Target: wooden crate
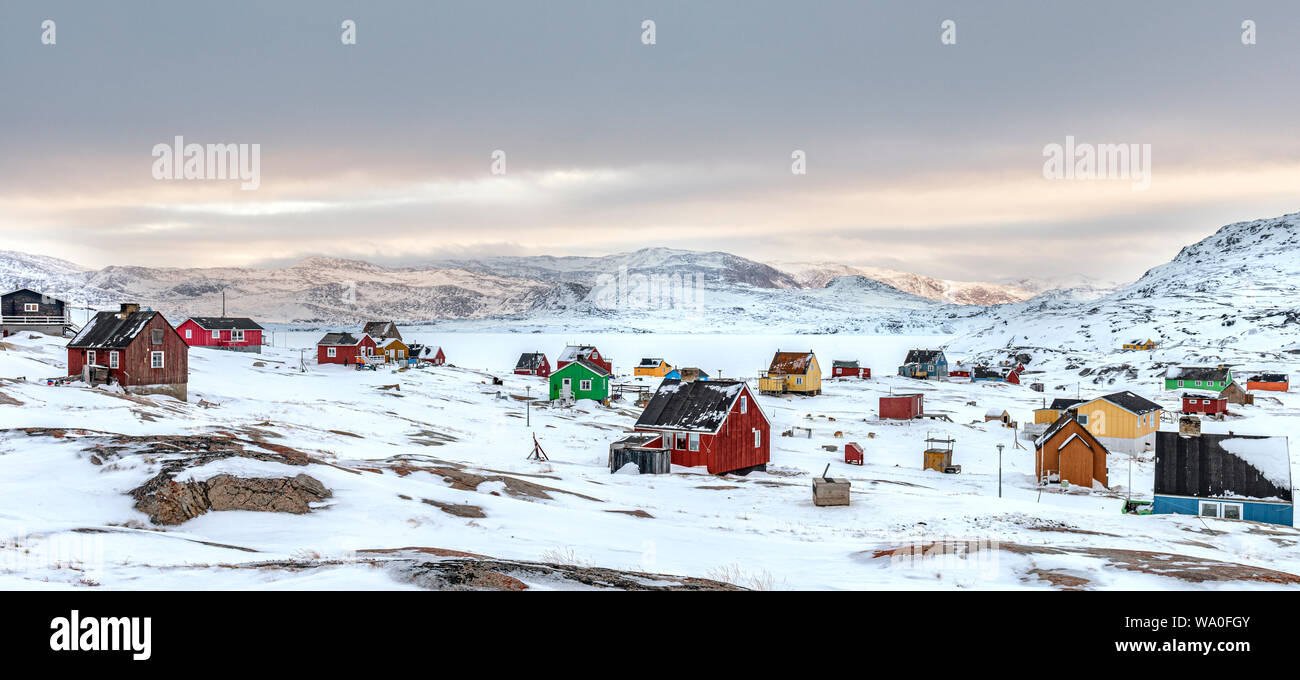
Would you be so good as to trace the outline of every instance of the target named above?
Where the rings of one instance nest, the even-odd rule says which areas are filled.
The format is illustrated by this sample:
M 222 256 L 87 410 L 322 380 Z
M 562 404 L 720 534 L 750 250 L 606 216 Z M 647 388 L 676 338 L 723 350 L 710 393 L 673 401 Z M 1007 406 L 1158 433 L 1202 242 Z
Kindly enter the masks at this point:
M 813 501 L 815 506 L 846 506 L 850 504 L 850 489 L 851 483 L 846 479 L 813 477 Z
M 932 449 L 924 451 L 923 458 L 923 469 L 930 469 L 942 472 L 952 465 L 952 452 L 948 450 L 938 450 Z

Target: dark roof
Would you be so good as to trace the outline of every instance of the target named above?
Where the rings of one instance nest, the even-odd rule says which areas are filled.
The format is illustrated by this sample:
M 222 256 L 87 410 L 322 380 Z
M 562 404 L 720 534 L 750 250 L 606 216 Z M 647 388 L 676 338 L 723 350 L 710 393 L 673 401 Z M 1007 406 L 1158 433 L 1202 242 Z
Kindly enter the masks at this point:
M 391 330 L 395 337 L 400 338 L 400 333 L 397 328 L 395 323 L 391 321 L 374 321 L 365 323 L 362 333 L 376 337 L 382 336 L 386 334 Z
M 70 348 L 126 348 L 159 312 L 153 311 L 140 311 L 129 313 L 123 318 L 119 312 L 102 311 L 90 319 L 68 346 Z
M 983 366 L 976 366 L 972 372 L 972 377 L 975 378 L 998 379 L 1005 377 L 1004 372 L 995 368 L 991 368 Z
M 859 368 L 859 360 L 832 360 L 833 367 L 846 368 Z
M 232 330 L 236 329 L 251 330 L 264 330 L 260 325 L 248 318 L 244 317 L 190 317 L 191 320 L 201 327 L 208 330 Z
M 1223 393 L 1203 392 L 1198 393 L 1194 392 L 1185 392 L 1181 395 L 1183 399 L 1205 399 L 1226 400 L 1227 398 Z
M 1178 367 L 1169 369 L 1166 374 L 1166 378 L 1171 379 L 1194 380 L 1227 381 L 1229 374 L 1229 369 L 1225 367 L 1186 367 L 1180 366 Z
M 908 364 L 913 363 L 932 363 L 937 362 L 942 354 L 942 350 L 933 350 L 913 349 L 908 352 L 904 363 Z
M 7 298 L 16 294 L 25 292 L 43 298 L 51 300 L 56 303 L 67 305 L 63 300 L 57 299 L 40 292 L 25 288 L 22 288 L 11 291 L 0 296 L 0 299 Z
M 637 367 L 658 367 L 664 360 L 661 358 L 646 357 L 641 359 L 641 360 Z
M 344 346 L 354 346 L 360 344 L 365 336 L 365 334 L 361 334 L 355 335 L 351 333 L 343 332 L 332 332 L 324 335 L 316 344 L 321 345 Z
M 541 367 L 546 358 L 543 353 L 538 352 L 536 353 L 522 353 L 516 365 L 515 369 L 536 369 Z
M 1139 415 L 1162 409 L 1161 405 L 1147 399 L 1129 391 L 1124 391 L 1105 395 L 1100 398 L 1128 411 Z
M 1172 431 L 1157 432 L 1155 462 L 1155 493 L 1199 497 L 1238 497 L 1292 501 L 1289 456 L 1286 437 L 1205 433 L 1197 436 L 1184 436 Z
M 1286 374 L 1272 373 L 1262 373 L 1249 378 L 1248 380 L 1252 382 L 1288 382 L 1288 377 Z
M 1081 403 L 1085 401 L 1081 399 L 1063 398 L 1057 398 L 1052 401 L 1050 408 L 1056 410 L 1064 410 Z
M 744 389 L 744 382 L 725 380 L 684 382 L 678 379 L 664 379 L 636 423 L 637 428 L 657 428 L 706 432 L 715 432 L 726 419 L 732 403 Z

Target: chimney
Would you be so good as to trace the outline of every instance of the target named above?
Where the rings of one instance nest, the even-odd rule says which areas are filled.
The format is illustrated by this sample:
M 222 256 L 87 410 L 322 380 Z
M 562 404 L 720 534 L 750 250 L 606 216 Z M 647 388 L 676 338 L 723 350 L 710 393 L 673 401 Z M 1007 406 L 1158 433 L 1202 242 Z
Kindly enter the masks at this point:
M 139 303 L 121 303 L 120 308 L 119 317 L 124 319 L 131 314 L 139 311 Z
M 1179 418 L 1179 434 L 1182 436 L 1200 436 L 1201 432 L 1201 422 L 1199 417 L 1186 415 Z

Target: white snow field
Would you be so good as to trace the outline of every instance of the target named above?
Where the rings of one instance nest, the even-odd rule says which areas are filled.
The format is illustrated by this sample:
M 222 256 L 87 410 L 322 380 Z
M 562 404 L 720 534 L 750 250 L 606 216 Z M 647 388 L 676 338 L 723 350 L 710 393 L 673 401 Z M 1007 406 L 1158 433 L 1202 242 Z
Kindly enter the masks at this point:
M 1044 399 L 1129 389 L 1173 407 L 1175 394 L 1161 391 L 1154 357 L 1130 352 L 1046 358 L 1046 372 L 1025 377 L 1047 383 L 1045 394 L 1018 385 L 922 382 L 892 376 L 907 348 L 935 346 L 949 338 L 851 335 L 755 336 L 630 334 L 406 333 L 408 339 L 442 345 L 452 366 L 416 370 L 363 372 L 313 363 L 316 332 L 281 332 L 261 356 L 193 348 L 188 402 L 125 396 L 108 388 L 45 385 L 40 378 L 64 375 L 65 340 L 25 333 L 4 339 L 0 368 L 0 588 L 198 588 L 389 589 L 420 587 L 375 559 L 371 550 L 432 548 L 500 558 L 715 579 L 757 589 L 1181 589 L 1298 588 L 1300 561 L 1295 528 L 1183 516 L 1122 515 L 1131 460 L 1112 453 L 1109 490 L 1038 488 L 1033 484 L 1033 447 L 1016 448 L 1012 430 L 982 420 L 989 408 L 1004 409 L 1024 424 Z M 624 376 L 642 355 L 752 379 L 777 349 L 814 349 L 828 377 L 833 358 L 857 358 L 875 371 L 872 380 L 826 380 L 822 397 L 759 397 L 772 423 L 772 460 L 767 472 L 718 476 L 676 465 L 668 476 L 609 474 L 607 446 L 636 421 L 635 407 L 581 402 L 574 408 L 533 407 L 526 426 L 524 394 L 545 395 L 545 380 L 510 374 L 519 352 L 541 350 L 554 359 L 566 341 L 594 342 Z M 262 477 L 312 475 L 333 492 L 308 514 L 216 510 L 173 526 L 153 525 L 127 493 L 158 473 L 167 456 L 113 450 L 111 435 L 232 434 L 311 455 L 306 467 L 248 458 L 227 458 L 189 469 L 177 479 L 206 479 L 221 473 Z M 1285 435 L 1296 441 L 1300 395 L 1262 396 L 1254 406 L 1232 406 L 1239 417 L 1204 424 L 1206 431 Z M 946 413 L 953 421 L 879 422 L 879 395 L 924 391 L 926 411 Z M 830 475 L 852 480 L 851 506 L 814 507 L 809 481 L 829 465 Z M 960 475 L 921 470 L 926 436 L 952 436 Z M 1117 370 L 1095 386 L 1068 362 L 1140 365 L 1136 378 Z M 1153 462 L 1149 455 L 1131 462 L 1133 496 L 1150 498 Z M 455 467 L 490 479 L 469 487 L 429 468 Z M 865 466 L 845 465 L 841 448 L 851 440 L 865 447 Z M 576 586 L 515 574 L 532 589 Z M 551 460 L 528 461 L 534 432 Z M 541 496 L 512 492 L 520 480 L 548 488 Z M 813 428 L 811 438 L 778 436 L 793 426 Z M 299 372 L 299 348 L 307 349 L 307 372 Z M 1004 445 L 999 499 L 998 444 Z

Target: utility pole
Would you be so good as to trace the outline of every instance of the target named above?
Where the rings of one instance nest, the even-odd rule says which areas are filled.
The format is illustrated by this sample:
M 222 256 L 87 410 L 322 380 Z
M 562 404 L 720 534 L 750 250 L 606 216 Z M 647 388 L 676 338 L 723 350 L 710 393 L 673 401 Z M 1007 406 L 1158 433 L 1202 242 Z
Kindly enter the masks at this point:
M 998 464 L 998 497 L 1002 498 L 1002 455 L 1004 444 L 998 443 L 997 448 L 999 453 Z
M 526 426 L 530 428 L 530 411 L 531 399 L 530 395 L 531 389 L 530 385 L 526 387 Z

